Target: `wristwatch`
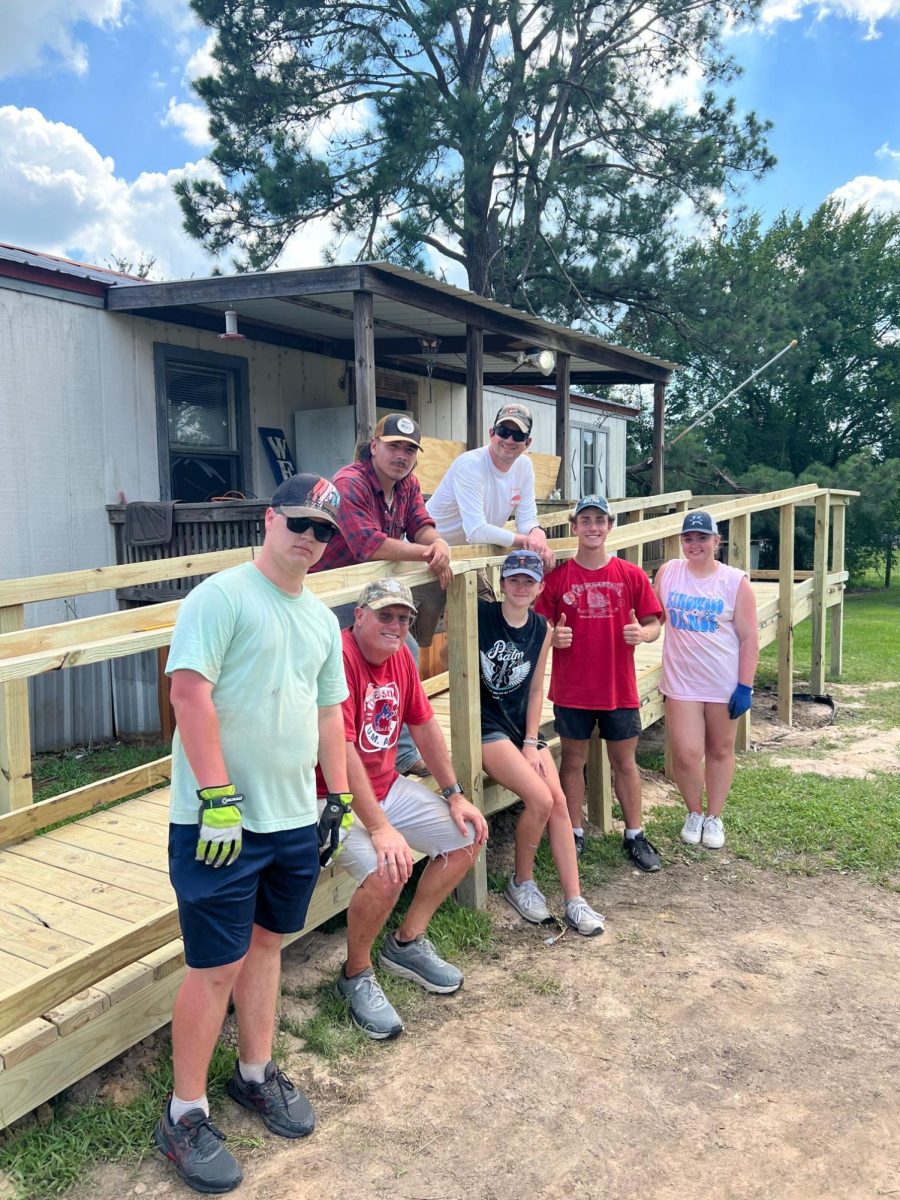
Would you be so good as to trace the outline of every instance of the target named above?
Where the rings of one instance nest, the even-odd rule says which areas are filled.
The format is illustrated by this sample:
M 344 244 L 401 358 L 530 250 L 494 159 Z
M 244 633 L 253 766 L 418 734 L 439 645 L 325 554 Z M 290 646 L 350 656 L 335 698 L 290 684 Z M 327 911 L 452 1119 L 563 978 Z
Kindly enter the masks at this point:
M 464 790 L 461 784 L 457 781 L 451 785 L 441 790 L 441 794 L 444 799 L 449 801 L 453 795 L 464 795 Z

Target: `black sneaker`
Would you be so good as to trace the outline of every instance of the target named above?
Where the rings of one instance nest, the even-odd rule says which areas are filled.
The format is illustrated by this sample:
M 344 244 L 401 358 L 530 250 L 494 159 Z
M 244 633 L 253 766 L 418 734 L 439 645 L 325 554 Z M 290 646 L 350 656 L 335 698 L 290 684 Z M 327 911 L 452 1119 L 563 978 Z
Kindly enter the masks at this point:
M 276 1065 L 271 1061 L 267 1064 L 264 1083 L 247 1082 L 242 1078 L 237 1061 L 232 1076 L 227 1085 L 228 1095 L 236 1102 L 249 1110 L 258 1112 L 267 1128 L 276 1135 L 288 1138 L 298 1138 L 307 1136 L 313 1132 L 315 1122 L 313 1110 L 308 1100 Z
M 623 851 L 641 871 L 654 872 L 661 869 L 662 863 L 657 849 L 646 837 L 642 831 L 633 839 L 623 838 Z
M 242 1182 L 243 1174 L 240 1166 L 223 1144 L 226 1138 L 212 1123 L 209 1117 L 199 1108 L 191 1110 L 173 1124 L 169 1117 L 168 1101 L 154 1132 L 154 1142 L 165 1157 L 173 1163 L 180 1178 L 191 1188 L 201 1193 L 216 1194 L 231 1191 Z
M 575 833 L 574 838 L 576 857 L 579 858 L 583 855 L 585 847 L 585 838 L 583 834 Z

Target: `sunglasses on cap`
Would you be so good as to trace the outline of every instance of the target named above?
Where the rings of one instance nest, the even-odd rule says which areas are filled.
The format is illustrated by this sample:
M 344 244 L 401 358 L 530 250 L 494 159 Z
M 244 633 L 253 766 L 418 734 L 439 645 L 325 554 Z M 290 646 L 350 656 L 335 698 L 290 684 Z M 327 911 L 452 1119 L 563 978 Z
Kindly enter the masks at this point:
M 326 522 L 319 522 L 307 517 L 289 517 L 285 515 L 285 519 L 288 530 L 294 534 L 302 534 L 312 529 L 315 540 L 326 545 L 337 532 L 336 527 Z
M 525 432 L 517 428 L 505 426 L 496 426 L 493 431 L 495 435 L 504 440 L 511 438 L 515 443 L 522 443 L 526 441 L 529 435 Z

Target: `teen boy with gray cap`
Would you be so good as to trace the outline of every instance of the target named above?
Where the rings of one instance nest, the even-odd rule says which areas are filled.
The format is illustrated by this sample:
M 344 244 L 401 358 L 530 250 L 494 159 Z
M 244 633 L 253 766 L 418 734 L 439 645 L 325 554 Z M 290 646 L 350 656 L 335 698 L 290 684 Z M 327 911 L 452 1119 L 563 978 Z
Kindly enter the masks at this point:
M 338 979 L 338 993 L 347 1001 L 352 1020 L 373 1040 L 388 1040 L 403 1032 L 403 1023 L 377 983 L 371 963 L 372 944 L 395 906 L 413 865 L 412 849 L 431 859 L 420 878 L 412 902 L 399 927 L 386 937 L 378 957 L 381 969 L 418 983 L 427 991 L 446 994 L 457 991 L 464 981 L 461 970 L 440 958 L 425 934 L 434 912 L 467 873 L 488 835 L 484 816 L 465 798 L 451 763 L 445 740 L 423 689 L 404 637 L 416 609 L 409 587 L 394 577 L 368 583 L 359 598 L 353 627 L 342 633 L 344 666 L 350 694 L 343 706 L 348 771 L 356 819 L 343 842 L 339 863 L 360 885 L 347 909 L 347 958 Z M 399 729 L 406 722 L 441 794 L 398 774 L 395 763 Z
M 175 1002 L 172 1025 L 174 1090 L 155 1129 L 155 1142 L 190 1188 L 207 1193 L 228 1192 L 240 1184 L 243 1172 L 210 1119 L 206 1088 L 208 1067 L 232 994 L 238 1021 L 239 1050 L 227 1093 L 240 1105 L 258 1113 L 270 1132 L 293 1139 L 311 1134 L 315 1121 L 310 1103 L 271 1059 L 283 935 L 302 928 L 319 871 L 320 845 L 331 844 L 330 822 L 339 821 L 350 802 L 341 704 L 347 694 L 337 620 L 303 582 L 337 528 L 338 494 L 331 483 L 317 476 L 300 473 L 280 484 L 265 513 L 265 540 L 257 559 L 209 577 L 188 595 L 178 613 L 167 666 L 178 727 L 173 744 L 169 845 L 170 876 L 177 898 L 188 971 Z M 314 769 L 317 756 L 332 800 L 318 826 Z
M 634 661 L 635 645 L 659 638 L 662 609 L 642 568 L 606 552 L 605 541 L 616 520 L 605 497 L 593 493 L 578 500 L 572 515 L 573 531 L 579 541 L 576 555 L 546 575 L 544 589 L 534 608 L 554 624 L 550 698 L 554 703 L 555 725 L 561 741 L 561 782 L 567 798 L 577 849 L 583 849 L 584 769 L 587 761 L 589 744 L 595 723 L 608 748 L 615 789 L 625 820 L 623 851 L 642 871 L 660 870 L 660 856 L 641 829 L 641 780 L 634 756 L 641 727 Z

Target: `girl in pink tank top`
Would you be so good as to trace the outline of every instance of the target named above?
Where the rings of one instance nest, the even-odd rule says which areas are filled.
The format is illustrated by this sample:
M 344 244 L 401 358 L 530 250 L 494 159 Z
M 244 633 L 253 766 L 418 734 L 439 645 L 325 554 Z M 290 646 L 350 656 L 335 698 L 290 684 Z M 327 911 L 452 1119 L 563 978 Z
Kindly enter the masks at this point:
M 718 850 L 726 842 L 721 815 L 735 769 L 734 748 L 737 718 L 749 709 L 758 655 L 758 626 L 755 599 L 746 573 L 716 561 L 720 539 L 715 521 L 707 512 L 693 511 L 685 517 L 680 538 L 685 558 L 668 561 L 659 569 L 654 586 L 664 612 L 665 629 L 660 688 L 666 699 L 666 719 L 672 750 L 674 775 L 688 810 L 681 836 L 685 843 Z M 706 817 L 703 812 L 703 791 L 708 801 Z

